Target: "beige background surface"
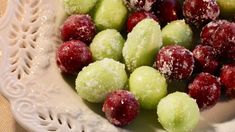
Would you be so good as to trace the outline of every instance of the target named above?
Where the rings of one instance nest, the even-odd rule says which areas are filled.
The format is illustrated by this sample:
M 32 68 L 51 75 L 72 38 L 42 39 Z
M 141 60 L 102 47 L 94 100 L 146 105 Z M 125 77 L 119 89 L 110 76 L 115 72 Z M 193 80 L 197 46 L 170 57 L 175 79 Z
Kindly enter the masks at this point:
M 10 106 L 8 102 L 4 97 L 0 95 L 0 132 L 26 132 L 23 128 L 18 125 L 14 119 L 10 111 Z M 7 0 L 0 0 L 0 18 L 3 15 L 7 6 Z

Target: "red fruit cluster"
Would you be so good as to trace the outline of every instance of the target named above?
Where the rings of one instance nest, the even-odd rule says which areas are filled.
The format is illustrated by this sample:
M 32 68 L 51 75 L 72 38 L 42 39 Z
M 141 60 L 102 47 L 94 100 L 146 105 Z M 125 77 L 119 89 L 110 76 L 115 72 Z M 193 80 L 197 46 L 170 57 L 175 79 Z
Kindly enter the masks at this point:
M 76 74 L 85 66 L 92 62 L 92 54 L 88 46 L 87 46 L 92 40 L 95 35 L 96 31 L 95 25 L 92 21 L 91 17 L 88 15 L 73 15 L 69 17 L 68 17 L 64 23 L 61 28 L 61 36 L 64 41 L 65 41 L 57 50 L 57 57 L 56 55 L 57 64 L 60 69 L 62 73 L 71 74 Z
M 167 78 L 172 79 L 180 80 L 182 79 L 186 79 L 190 77 L 193 71 L 194 67 L 194 60 L 192 52 L 181 46 L 177 45 L 170 45 L 172 46 L 167 46 L 162 48 L 159 52 L 157 56 L 156 63 L 157 69 L 167 77 Z
M 219 16 L 220 12 L 219 6 L 218 5 L 215 0 L 185 0 L 183 4 L 183 15 L 184 15 L 187 22 L 197 27 L 200 27 L 209 22 L 212 20 L 214 20 Z
M 105 115 L 108 120 L 113 124 L 117 126 L 122 126 L 126 125 L 130 123 L 135 119 L 139 112 L 139 104 L 135 98 L 133 94 L 128 91 L 123 90 L 119 90 L 113 92 L 108 95 L 103 105 L 102 111 L 105 112 Z
M 217 21 L 213 21 L 207 24 L 202 30 L 201 34 L 200 34 L 202 41 L 203 44 L 212 46 L 216 51 L 220 57 L 224 57 L 233 60 L 235 60 L 235 23 L 229 22 L 225 20 L 219 20 Z

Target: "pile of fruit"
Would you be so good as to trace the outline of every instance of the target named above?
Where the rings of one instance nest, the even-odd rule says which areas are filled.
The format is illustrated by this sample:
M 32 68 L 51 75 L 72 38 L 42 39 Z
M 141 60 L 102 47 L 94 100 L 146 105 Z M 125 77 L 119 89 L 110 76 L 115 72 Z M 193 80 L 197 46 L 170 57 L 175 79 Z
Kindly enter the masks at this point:
M 186 0 L 182 2 L 175 0 L 64 0 L 64 7 L 69 16 L 61 27 L 61 37 L 64 43 L 58 48 L 56 58 L 58 66 L 63 74 L 68 74 L 77 75 L 76 84 L 76 89 L 80 97 L 92 103 L 103 103 L 102 110 L 109 121 L 116 126 L 123 126 L 132 122 L 138 115 L 140 108 L 153 110 L 157 109 L 158 120 L 167 131 L 182 132 L 192 131 L 199 121 L 200 111 L 206 109 L 210 108 L 216 104 L 223 93 L 230 98 L 235 98 L 235 23 L 232 22 L 235 16 L 235 0 Z M 188 83 L 185 92 L 176 92 L 169 94 L 167 87 L 171 81 L 180 82 L 186 80 Z M 196 42 L 195 36 L 200 33 L 200 42 Z

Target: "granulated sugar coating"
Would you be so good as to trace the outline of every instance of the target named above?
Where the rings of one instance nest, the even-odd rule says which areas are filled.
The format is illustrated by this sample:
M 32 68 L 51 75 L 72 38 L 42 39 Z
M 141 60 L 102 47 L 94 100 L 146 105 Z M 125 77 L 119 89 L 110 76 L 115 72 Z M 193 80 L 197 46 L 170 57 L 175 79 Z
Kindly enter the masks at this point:
M 141 66 L 152 66 L 155 60 L 155 55 L 162 45 L 162 36 L 160 28 L 160 26 L 157 22 L 152 19 L 144 19 L 133 28 L 132 32 L 128 34 L 128 37 L 124 45 L 122 53 L 124 58 L 124 61 L 129 72 L 132 72 L 137 68 Z
M 200 35 L 202 40 L 202 44 L 205 45 L 209 45 L 216 49 L 217 53 L 222 57 L 223 57 L 227 58 L 231 60 L 235 60 L 235 23 L 224 20 L 219 20 L 208 23 L 205 27 L 204 26 Z
M 86 66 L 92 62 L 92 54 L 88 46 L 84 43 L 78 40 L 71 40 L 73 41 L 68 41 L 62 44 L 58 49 L 56 55 L 56 59 L 59 69 L 60 67 L 61 72 L 68 74 L 76 74 L 82 70 L 82 68 Z
M 177 45 L 170 45 L 172 46 L 167 46 L 162 48 L 159 52 L 156 59 L 156 63 L 158 70 L 168 78 L 170 79 L 177 80 L 186 79 L 191 76 L 194 66 L 194 60 L 192 52 L 181 46 Z
M 201 40 L 203 45 L 208 45 L 212 46 L 213 44 L 215 31 L 222 25 L 226 23 L 230 23 L 226 20 L 215 20 L 217 21 L 213 21 L 209 23 L 205 26 L 202 28 L 202 30 L 200 34 Z
M 209 22 L 212 20 L 214 20 L 219 16 L 220 12 L 219 6 L 217 4 L 215 0 L 185 0 L 183 4 L 183 15 L 185 16 L 186 22 L 187 22 L 197 27 L 200 27 Z
M 203 73 L 198 74 L 191 84 L 189 84 L 188 89 L 188 93 L 192 98 L 196 99 L 198 105 L 201 110 L 209 108 L 215 105 L 219 99 L 220 97 L 221 91 L 221 87 L 219 82 L 217 78 L 214 76 L 208 73 L 205 73 L 201 72 Z
M 196 68 L 197 72 L 202 72 L 200 71 L 207 72 L 213 74 L 217 70 L 219 65 L 218 56 L 216 51 L 213 47 L 205 45 L 206 46 L 202 45 L 198 45 L 198 47 L 197 45 L 193 51 L 193 55 L 195 59 L 195 70 Z
M 68 17 L 62 26 L 61 31 L 61 36 L 64 41 L 73 40 L 79 40 L 85 42 L 87 44 L 89 44 L 92 40 L 96 33 L 96 30 L 95 25 L 92 20 L 90 16 L 88 15 L 73 15 L 69 17 Z
M 159 102 L 157 109 L 158 119 L 162 126 L 169 132 L 191 132 L 195 127 L 199 121 L 200 115 L 199 109 L 195 100 L 189 97 L 187 94 L 179 92 L 176 92 L 168 95 Z
M 82 69 L 82 70 L 78 75 L 76 81 L 76 89 L 81 98 L 93 103 L 99 103 L 103 102 L 108 94 L 113 91 L 125 88 L 125 86 L 127 82 L 127 75 L 126 73 L 124 64 L 122 64 L 112 59 L 108 59 L 106 58 L 102 60 L 92 63 L 86 67 Z
M 130 11 L 131 10 L 141 10 L 150 11 L 152 6 L 156 1 L 157 0 L 123 0 L 125 4 L 126 4 Z
M 139 112 L 139 104 L 135 97 L 131 92 L 124 90 L 118 90 L 111 93 L 107 96 L 105 101 L 103 105 L 102 111 L 104 112 L 107 119 L 113 124 L 117 126 L 124 126 L 130 124 L 137 116 Z
M 227 95 L 232 98 L 235 98 L 235 63 L 231 64 L 227 64 L 222 67 L 220 75 L 221 82 L 223 85 L 224 87 L 225 85 L 225 90 Z

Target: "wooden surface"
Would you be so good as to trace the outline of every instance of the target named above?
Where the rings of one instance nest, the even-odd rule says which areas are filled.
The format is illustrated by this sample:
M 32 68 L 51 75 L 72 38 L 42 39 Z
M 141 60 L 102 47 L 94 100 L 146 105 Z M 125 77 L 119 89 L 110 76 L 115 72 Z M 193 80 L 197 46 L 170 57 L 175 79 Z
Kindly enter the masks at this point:
M 0 0 L 0 15 L 1 17 L 4 13 L 6 8 L 7 2 L 7 0 Z
M 8 101 L 0 94 L 0 132 L 26 132 L 23 128 L 18 125 L 14 119 L 10 110 L 10 106 Z M 7 0 L 0 0 L 0 17 L 3 16 L 5 11 L 7 7 Z

